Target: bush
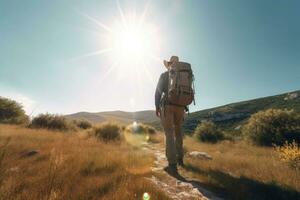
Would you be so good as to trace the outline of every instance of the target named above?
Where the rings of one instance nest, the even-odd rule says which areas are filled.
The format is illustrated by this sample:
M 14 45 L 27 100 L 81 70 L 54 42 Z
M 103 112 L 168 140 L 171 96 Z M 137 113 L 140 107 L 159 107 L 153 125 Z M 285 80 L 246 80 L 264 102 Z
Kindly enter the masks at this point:
M 80 121 L 75 120 L 74 122 L 76 125 L 78 127 L 82 129 L 88 129 L 92 127 L 92 125 L 89 121 L 85 120 L 78 120 Z
M 24 110 L 23 109 L 22 105 L 15 101 L 7 98 L 1 97 L 0 98 L 0 123 L 15 124 L 21 124 L 28 123 L 29 121 L 29 117 L 26 115 Z
M 205 142 L 215 143 L 219 141 L 224 139 L 224 136 L 222 132 L 220 132 L 214 123 L 210 121 L 204 121 L 200 123 L 195 130 L 194 134 L 200 141 Z
M 101 127 L 97 127 L 94 129 L 94 133 L 97 138 L 101 140 L 106 142 L 113 141 L 117 141 L 121 139 L 121 134 L 120 127 L 118 125 L 110 123 L 107 123 L 100 126 Z
M 57 130 L 64 131 L 69 130 L 73 128 L 72 124 L 64 117 L 63 116 L 50 114 L 46 113 L 48 114 L 41 114 L 34 118 L 29 126 L 31 128 L 45 128 L 53 130 Z
M 127 127 L 127 131 L 128 130 L 133 133 L 140 134 L 147 134 L 151 135 L 156 133 L 156 129 L 154 127 L 140 123 L 134 123 L 130 125 Z
M 255 144 L 260 145 L 271 146 L 272 144 L 279 145 L 283 145 L 286 141 L 290 143 L 294 140 L 298 143 L 300 142 L 300 115 L 292 110 L 269 109 L 265 111 L 261 111 L 257 113 L 252 115 L 243 129 L 243 133 L 250 137 L 250 138 Z
M 147 125 L 147 130 L 148 134 L 150 134 L 151 135 L 156 133 L 156 129 L 154 127 L 148 126 Z
M 291 143 L 286 142 L 282 147 L 280 146 L 275 146 L 275 150 L 279 155 L 281 160 L 288 163 L 293 169 L 299 170 L 300 168 L 300 148 L 296 142 L 294 141 Z

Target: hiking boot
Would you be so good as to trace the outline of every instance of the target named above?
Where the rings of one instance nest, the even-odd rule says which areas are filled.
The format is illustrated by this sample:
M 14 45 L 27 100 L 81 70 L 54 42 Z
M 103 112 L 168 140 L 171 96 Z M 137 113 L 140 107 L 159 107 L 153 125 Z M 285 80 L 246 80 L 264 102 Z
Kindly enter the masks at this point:
M 177 169 L 177 165 L 175 164 L 169 164 L 168 166 L 163 169 L 169 174 L 172 175 L 177 175 L 178 174 Z
M 182 167 L 184 167 L 184 163 L 182 158 L 180 159 L 178 159 L 177 164 Z

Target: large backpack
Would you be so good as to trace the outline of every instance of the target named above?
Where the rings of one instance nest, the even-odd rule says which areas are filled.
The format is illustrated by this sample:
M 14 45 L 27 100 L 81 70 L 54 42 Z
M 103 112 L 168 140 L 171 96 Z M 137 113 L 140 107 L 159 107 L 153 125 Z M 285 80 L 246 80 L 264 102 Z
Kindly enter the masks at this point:
M 175 105 L 182 106 L 187 106 L 193 102 L 194 100 L 194 86 L 193 84 L 194 78 L 190 63 L 180 62 L 175 62 L 169 69 L 169 77 L 168 90 L 167 99 L 168 103 Z

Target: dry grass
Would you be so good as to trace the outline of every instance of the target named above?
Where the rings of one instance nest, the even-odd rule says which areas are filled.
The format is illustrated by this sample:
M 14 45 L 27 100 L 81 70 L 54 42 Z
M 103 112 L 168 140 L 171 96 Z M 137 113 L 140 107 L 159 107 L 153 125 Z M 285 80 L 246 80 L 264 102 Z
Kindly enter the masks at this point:
M 35 130 L 23 128 L 15 126 L 0 125 L 0 155 L 4 155 L 0 163 L 1 170 L 0 177 L 0 199 L 45 199 L 49 200 L 72 199 L 105 199 L 109 200 L 118 199 L 141 199 L 143 192 L 147 192 L 151 194 L 153 199 L 167 199 L 167 197 L 156 188 L 146 181 L 143 177 L 151 175 L 150 167 L 153 161 L 153 157 L 145 152 L 137 148 L 133 148 L 124 142 L 112 143 L 105 144 L 100 142 L 94 138 L 89 137 L 83 132 L 72 134 L 65 134 L 58 132 L 52 132 L 45 130 Z M 25 156 L 26 152 L 35 150 L 39 153 L 31 156 Z M 7 145 L 3 146 L 8 139 L 10 138 Z
M 252 146 L 244 141 L 234 142 L 226 141 L 216 144 L 208 144 L 196 142 L 193 138 L 187 138 L 185 141 L 185 148 L 189 151 L 195 150 L 209 153 L 214 158 L 211 160 L 199 160 L 188 158 L 186 159 L 187 163 L 186 170 L 195 173 L 203 185 L 214 191 L 218 192 L 231 199 L 294 199 L 300 197 L 300 175 L 299 171 L 294 170 L 285 163 L 281 161 L 278 155 L 272 148 Z
M 291 143 L 286 142 L 283 146 L 276 146 L 274 147 L 276 152 L 278 153 L 281 160 L 289 164 L 293 169 L 298 170 L 300 169 L 300 146 L 294 141 Z

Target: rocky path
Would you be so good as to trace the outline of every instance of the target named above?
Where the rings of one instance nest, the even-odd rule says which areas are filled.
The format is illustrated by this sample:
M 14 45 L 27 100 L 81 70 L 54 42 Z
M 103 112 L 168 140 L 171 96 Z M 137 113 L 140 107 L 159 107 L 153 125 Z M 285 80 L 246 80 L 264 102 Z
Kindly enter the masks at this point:
M 216 200 L 222 200 L 210 192 L 201 187 L 197 181 L 192 180 L 188 177 L 184 177 L 180 175 L 175 177 L 170 175 L 164 171 L 164 167 L 167 166 L 167 161 L 165 155 L 164 149 L 160 144 L 155 144 L 143 143 L 144 149 L 151 151 L 154 154 L 156 159 L 152 168 L 153 173 L 154 175 L 150 178 L 146 178 L 150 181 L 164 191 L 171 199 L 178 200 L 209 200 L 207 199 Z

